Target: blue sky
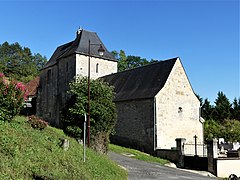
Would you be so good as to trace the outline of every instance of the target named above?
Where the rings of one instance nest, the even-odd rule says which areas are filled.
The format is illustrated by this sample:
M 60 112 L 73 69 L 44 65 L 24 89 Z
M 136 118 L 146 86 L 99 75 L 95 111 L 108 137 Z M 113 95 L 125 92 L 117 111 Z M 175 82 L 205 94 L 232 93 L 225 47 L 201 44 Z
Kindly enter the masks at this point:
M 39 53 L 46 56 L 49 59 L 57 46 L 72 41 L 79 26 L 84 29 L 97 32 L 109 51 L 116 50 L 124 50 L 127 55 L 132 55 L 141 56 L 142 58 L 163 60 L 178 56 L 180 57 L 195 92 L 204 98 L 208 98 L 213 103 L 217 96 L 217 91 L 223 91 L 231 101 L 236 97 L 240 97 L 239 50 L 239 0 L 233 0 L 157 0 L 134 0 L 126 1 L 122 0 L 76 1 L 39 0 L 33 1 L 26 1 L 0 0 L 0 44 L 6 41 L 10 43 L 18 42 L 23 46 L 29 47 L 33 53 Z

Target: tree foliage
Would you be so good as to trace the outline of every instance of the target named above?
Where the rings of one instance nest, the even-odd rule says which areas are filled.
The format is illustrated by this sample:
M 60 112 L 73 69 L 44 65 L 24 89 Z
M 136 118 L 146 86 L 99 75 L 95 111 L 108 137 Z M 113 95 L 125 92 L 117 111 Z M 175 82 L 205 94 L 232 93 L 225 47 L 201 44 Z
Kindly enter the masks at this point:
M 220 123 L 220 124 L 224 122 L 225 119 L 235 119 L 240 121 L 240 97 L 237 101 L 237 98 L 235 98 L 232 104 L 230 102 L 226 95 L 223 92 L 219 91 L 214 105 L 211 105 L 209 100 L 207 99 L 205 99 L 202 105 L 201 109 L 201 113 L 202 117 L 206 120 L 208 120 L 212 119 Z
M 236 120 L 225 119 L 223 123 L 221 124 L 213 120 L 207 120 L 204 124 L 204 134 L 205 140 L 216 138 L 224 138 L 225 141 L 233 142 L 238 141 L 240 141 L 240 121 Z
M 205 140 L 212 140 L 212 139 L 221 137 L 220 133 L 221 131 L 221 125 L 215 121 L 211 119 L 212 120 L 207 120 L 204 124 L 204 136 Z
M 237 98 L 234 98 L 234 100 L 232 104 L 231 113 L 231 119 L 236 119 L 240 121 L 240 97 L 237 101 Z
M 38 53 L 33 55 L 28 47 L 23 47 L 18 43 L 9 44 L 8 42 L 4 42 L 3 44 L 0 44 L 0 72 L 3 72 L 6 76 L 22 82 L 27 82 L 37 76 L 40 70 L 44 65 L 47 61 L 46 57 L 44 57 Z
M 227 141 L 240 141 L 240 97 L 239 99 L 235 98 L 232 104 L 230 102 L 226 95 L 223 92 L 219 91 L 217 95 L 217 97 L 215 101 L 215 105 L 211 105 L 209 100 L 205 99 L 202 105 L 201 110 L 201 116 L 206 120 L 204 124 L 204 132 L 205 140 L 215 138 L 222 138 L 222 137 Z
M 210 103 L 211 102 L 207 99 L 205 99 L 201 109 L 202 111 L 201 115 L 204 119 L 208 120 L 212 119 L 212 115 L 214 108 Z
M 136 56 L 130 55 L 126 56 L 125 52 L 122 50 L 119 51 L 121 52 L 118 52 L 115 50 L 111 52 L 118 61 L 118 71 L 120 72 L 126 70 L 132 69 L 138 67 L 150 64 L 158 61 L 153 59 L 149 61 L 145 58 L 141 58 L 140 56 Z
M 218 94 L 217 98 L 215 102 L 215 106 L 213 114 L 213 118 L 218 121 L 222 122 L 225 120 L 223 119 L 228 119 L 230 118 L 230 114 L 231 104 L 229 101 L 229 100 L 223 92 L 218 92 Z
M 113 102 L 114 94 L 113 87 L 104 82 L 100 79 L 95 80 L 90 80 L 90 106 L 91 138 L 91 146 L 96 150 L 102 152 L 106 152 L 110 134 L 113 130 L 114 126 L 116 122 L 116 108 Z M 77 76 L 75 80 L 70 83 L 70 88 L 69 92 L 71 96 L 71 98 L 66 108 L 63 112 L 63 127 L 66 132 L 71 135 L 75 137 L 82 137 L 82 132 L 84 120 L 84 114 L 87 114 L 88 94 L 88 85 L 86 77 Z M 101 148 L 97 147 L 101 146 Z

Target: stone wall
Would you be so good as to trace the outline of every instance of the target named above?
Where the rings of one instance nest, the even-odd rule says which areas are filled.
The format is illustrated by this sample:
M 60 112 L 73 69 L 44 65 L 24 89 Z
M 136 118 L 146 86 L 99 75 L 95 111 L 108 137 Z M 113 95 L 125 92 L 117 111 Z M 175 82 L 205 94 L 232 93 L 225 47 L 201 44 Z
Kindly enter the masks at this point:
M 136 100 L 120 102 L 116 102 L 117 112 L 118 115 L 116 127 L 115 126 L 116 133 L 111 139 L 112 142 L 127 147 L 132 147 L 148 153 L 153 153 L 154 149 L 153 144 L 154 139 L 153 136 L 153 121 L 154 123 L 153 117 L 153 113 L 154 103 L 152 99 L 146 99 L 144 100 Z
M 91 79 L 96 79 L 103 76 L 117 72 L 117 61 L 110 60 L 97 58 L 95 57 L 91 57 L 90 60 L 90 75 Z M 87 76 L 88 74 L 88 56 L 83 55 L 79 54 L 76 54 L 76 74 L 79 74 L 83 76 Z
M 193 135 L 197 135 L 198 139 L 198 143 L 202 143 L 203 139 L 203 129 L 202 124 L 199 120 L 199 113 L 200 103 L 193 91 L 180 60 L 177 60 L 164 86 L 160 92 L 156 96 L 156 118 L 157 140 L 157 149 L 170 149 L 175 146 L 175 138 L 186 138 L 186 143 L 194 143 Z
M 84 76 L 87 76 L 88 70 L 88 56 L 77 54 L 73 54 L 73 55 L 62 58 L 54 65 L 42 70 L 40 76 L 40 85 L 38 90 L 37 107 L 37 115 L 47 121 L 59 127 L 61 124 L 60 120 L 61 116 L 61 111 L 67 101 L 71 97 L 67 92 L 69 89 L 69 84 L 77 74 Z M 117 72 L 117 62 L 93 57 L 91 57 L 91 66 L 90 70 L 91 75 L 91 79 L 95 79 L 102 76 L 113 73 Z
M 55 123 L 56 109 L 55 110 L 56 105 L 57 85 L 57 80 L 56 80 L 58 75 L 57 68 L 57 66 L 53 66 L 42 70 L 40 76 L 40 81 L 38 89 L 37 106 L 37 115 L 47 121 L 53 124 Z

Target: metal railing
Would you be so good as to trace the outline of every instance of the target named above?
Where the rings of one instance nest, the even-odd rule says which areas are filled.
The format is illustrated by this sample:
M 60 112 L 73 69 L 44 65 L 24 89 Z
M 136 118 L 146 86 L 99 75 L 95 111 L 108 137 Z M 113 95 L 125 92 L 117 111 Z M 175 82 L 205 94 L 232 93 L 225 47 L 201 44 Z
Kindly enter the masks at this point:
M 193 143 L 195 144 L 188 143 L 184 143 L 184 155 L 196 156 L 195 155 L 206 157 L 207 155 L 207 145 L 203 144 L 195 143 L 197 144 Z

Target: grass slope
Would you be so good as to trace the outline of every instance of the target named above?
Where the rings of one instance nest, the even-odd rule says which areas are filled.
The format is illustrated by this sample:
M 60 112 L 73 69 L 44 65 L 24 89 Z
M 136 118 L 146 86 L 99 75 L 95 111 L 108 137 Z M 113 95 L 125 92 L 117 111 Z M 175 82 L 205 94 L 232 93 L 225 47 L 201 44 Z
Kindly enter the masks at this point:
M 25 117 L 16 117 L 12 123 L 0 121 L 0 179 L 51 179 L 72 179 L 70 180 L 79 179 L 127 179 L 127 172 L 120 168 L 117 164 L 110 160 L 109 160 L 107 156 L 98 154 L 90 149 L 87 149 L 86 154 L 86 163 L 83 162 L 83 147 L 77 143 L 74 139 L 68 137 L 60 130 L 49 126 L 43 130 L 39 130 L 33 129 L 27 121 Z M 62 139 L 70 139 L 70 148 L 65 152 L 61 147 Z
M 169 163 L 169 161 L 167 160 L 156 157 L 150 155 L 137 150 L 132 149 L 119 146 L 112 144 L 110 144 L 109 147 L 110 150 L 116 153 L 129 156 L 136 159 L 149 162 L 156 162 L 161 164 L 162 165 Z

